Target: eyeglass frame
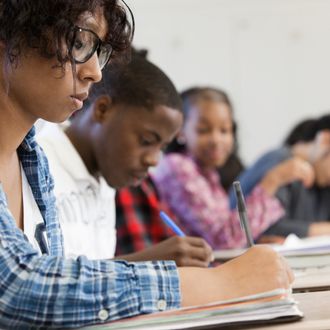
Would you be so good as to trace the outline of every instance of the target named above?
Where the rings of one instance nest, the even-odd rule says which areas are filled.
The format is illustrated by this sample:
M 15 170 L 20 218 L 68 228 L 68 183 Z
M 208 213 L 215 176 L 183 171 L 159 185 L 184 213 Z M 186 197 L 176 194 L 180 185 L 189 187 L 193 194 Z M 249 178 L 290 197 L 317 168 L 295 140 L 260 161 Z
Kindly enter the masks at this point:
M 101 71 L 108 63 L 110 59 L 113 52 L 113 50 L 112 46 L 108 43 L 104 43 L 94 31 L 87 28 L 83 28 L 79 26 L 75 25 L 73 28 L 74 33 L 72 39 L 69 49 L 69 53 L 72 60 L 77 64 L 82 64 L 87 62 L 94 54 L 96 51 L 97 53 L 98 58 L 102 47 L 105 49 L 108 54 L 107 59 L 103 65 L 104 66 L 100 67 Z M 76 59 L 73 55 L 73 49 L 77 34 L 80 31 L 85 31 L 93 34 L 97 43 L 93 46 L 93 50 L 90 54 L 88 58 L 82 61 Z

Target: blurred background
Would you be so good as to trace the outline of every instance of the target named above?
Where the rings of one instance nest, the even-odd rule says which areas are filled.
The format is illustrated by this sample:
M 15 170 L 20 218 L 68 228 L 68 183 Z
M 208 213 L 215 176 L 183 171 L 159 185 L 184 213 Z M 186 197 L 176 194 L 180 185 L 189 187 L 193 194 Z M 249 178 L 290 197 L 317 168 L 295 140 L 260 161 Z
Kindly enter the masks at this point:
M 233 102 L 239 131 L 240 153 L 246 165 L 250 164 L 259 154 L 281 143 L 289 130 L 300 120 L 330 112 L 330 0 L 127 0 L 135 15 L 136 23 L 135 47 L 149 50 L 149 58 L 163 69 L 172 79 L 179 90 L 195 85 L 211 85 L 222 88 L 228 92 Z

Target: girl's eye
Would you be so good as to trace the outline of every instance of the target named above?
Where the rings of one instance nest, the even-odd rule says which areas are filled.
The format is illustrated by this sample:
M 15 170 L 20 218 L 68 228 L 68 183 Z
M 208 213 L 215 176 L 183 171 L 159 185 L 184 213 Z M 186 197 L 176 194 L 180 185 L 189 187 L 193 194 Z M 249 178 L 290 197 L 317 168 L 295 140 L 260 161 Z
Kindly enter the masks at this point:
M 151 146 L 153 143 L 153 141 L 149 139 L 145 138 L 142 137 L 140 140 L 141 145 L 144 146 Z
M 209 132 L 209 129 L 205 127 L 197 127 L 197 133 L 200 134 L 205 134 Z
M 74 43 L 74 47 L 76 50 L 80 50 L 84 46 L 82 41 L 80 39 L 76 39 Z
M 232 134 L 233 132 L 232 128 L 223 128 L 219 131 L 223 134 Z
M 230 130 L 226 129 L 222 129 L 219 131 L 223 134 L 226 134 L 230 133 Z

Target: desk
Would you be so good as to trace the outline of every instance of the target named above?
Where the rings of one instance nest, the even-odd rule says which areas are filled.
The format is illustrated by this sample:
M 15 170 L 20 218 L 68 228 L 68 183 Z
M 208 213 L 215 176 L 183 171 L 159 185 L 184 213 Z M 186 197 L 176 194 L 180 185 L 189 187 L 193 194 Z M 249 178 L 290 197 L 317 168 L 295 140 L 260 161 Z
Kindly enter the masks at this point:
M 261 330 L 330 330 L 330 291 L 321 291 L 323 292 L 318 292 L 300 293 L 294 294 L 294 298 L 299 302 L 299 308 L 304 314 L 304 318 L 300 321 L 289 323 L 285 323 L 276 325 L 266 326 L 258 326 L 244 327 L 244 330 L 252 329 Z

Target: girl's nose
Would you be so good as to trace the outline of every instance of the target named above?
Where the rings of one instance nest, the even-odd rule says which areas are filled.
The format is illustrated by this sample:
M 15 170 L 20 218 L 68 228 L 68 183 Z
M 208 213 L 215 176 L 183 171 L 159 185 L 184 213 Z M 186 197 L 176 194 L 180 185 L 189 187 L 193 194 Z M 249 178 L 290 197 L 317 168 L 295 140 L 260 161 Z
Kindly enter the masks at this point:
M 77 64 L 76 68 L 77 72 L 78 79 L 82 80 L 88 80 L 94 83 L 99 82 L 102 78 L 102 71 L 101 71 L 98 59 L 97 53 L 95 52 L 91 58 L 86 62 L 85 63 Z

